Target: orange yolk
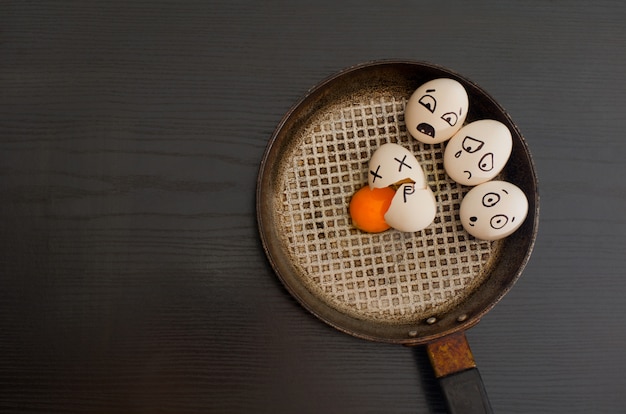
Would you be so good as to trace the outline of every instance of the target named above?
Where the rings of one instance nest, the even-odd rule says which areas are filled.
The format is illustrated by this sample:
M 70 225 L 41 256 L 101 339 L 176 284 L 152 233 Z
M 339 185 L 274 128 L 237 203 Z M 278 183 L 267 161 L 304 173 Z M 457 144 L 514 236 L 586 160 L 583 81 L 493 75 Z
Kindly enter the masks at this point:
M 369 186 L 364 186 L 353 195 L 349 205 L 349 212 L 354 226 L 363 231 L 373 233 L 383 232 L 391 227 L 384 221 L 384 215 L 387 211 L 396 192 L 390 187 L 370 189 Z

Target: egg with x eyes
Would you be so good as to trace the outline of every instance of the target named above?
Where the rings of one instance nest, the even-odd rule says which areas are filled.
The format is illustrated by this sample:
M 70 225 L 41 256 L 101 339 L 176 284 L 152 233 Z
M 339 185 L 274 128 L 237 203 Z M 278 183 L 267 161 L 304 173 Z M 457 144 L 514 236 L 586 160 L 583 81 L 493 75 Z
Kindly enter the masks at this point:
M 377 148 L 373 154 L 369 162 L 368 185 L 372 188 L 381 188 L 396 184 L 405 181 L 410 181 L 416 184 L 420 188 L 424 188 L 426 184 L 425 176 L 421 167 L 413 153 L 406 148 L 398 144 L 392 143 L 386 143 Z
M 391 227 L 402 232 L 414 232 L 424 229 L 432 223 L 437 211 L 436 199 L 431 189 L 427 184 L 422 168 L 416 158 L 409 150 L 398 144 L 392 143 L 382 144 L 373 154 L 368 164 L 368 186 L 359 189 L 352 197 L 349 206 L 349 211 L 353 225 L 361 230 L 374 233 L 384 231 Z
M 514 184 L 503 181 L 496 180 L 483 183 L 474 187 L 466 194 L 461 203 L 459 215 L 463 228 L 470 234 L 478 239 L 485 240 L 497 240 L 508 236 L 517 230 L 523 223 L 528 213 L 528 200 L 522 190 Z

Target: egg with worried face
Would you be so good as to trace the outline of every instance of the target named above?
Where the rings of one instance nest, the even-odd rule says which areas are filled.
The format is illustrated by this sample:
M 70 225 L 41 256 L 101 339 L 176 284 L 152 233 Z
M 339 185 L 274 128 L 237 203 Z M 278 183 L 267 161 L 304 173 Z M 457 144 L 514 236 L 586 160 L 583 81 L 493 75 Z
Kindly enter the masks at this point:
M 408 101 L 405 108 L 405 121 L 407 129 L 412 137 L 424 143 L 431 144 L 439 143 L 449 139 L 463 126 L 469 107 L 469 100 L 466 90 L 458 81 L 446 78 L 430 80 L 417 88 Z
M 486 119 L 467 124 L 454 135 L 447 144 L 444 153 L 444 168 L 449 176 L 458 183 L 470 186 L 474 186 L 492 179 L 503 169 L 509 158 L 512 150 L 512 136 L 507 126 L 498 121 Z
M 497 240 L 508 236 L 517 230 L 522 224 L 528 214 L 528 199 L 520 188 L 511 183 L 503 181 L 488 181 L 473 188 L 466 194 L 461 203 L 459 215 L 461 223 L 467 232 L 478 239 L 485 240 Z

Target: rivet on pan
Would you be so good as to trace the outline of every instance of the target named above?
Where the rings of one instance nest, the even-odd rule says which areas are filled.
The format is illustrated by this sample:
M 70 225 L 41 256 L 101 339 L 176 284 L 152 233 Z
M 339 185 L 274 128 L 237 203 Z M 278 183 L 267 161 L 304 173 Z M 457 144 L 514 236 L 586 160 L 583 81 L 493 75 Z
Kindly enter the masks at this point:
M 465 322 L 463 321 L 467 320 L 468 316 L 467 314 L 463 314 L 457 317 L 457 319 L 458 322 Z
M 413 331 L 409 331 L 408 333 L 409 337 L 416 337 L 418 334 L 418 332 L 414 330 Z
M 431 317 L 426 320 L 426 323 L 431 325 L 437 322 L 437 321 L 436 317 Z

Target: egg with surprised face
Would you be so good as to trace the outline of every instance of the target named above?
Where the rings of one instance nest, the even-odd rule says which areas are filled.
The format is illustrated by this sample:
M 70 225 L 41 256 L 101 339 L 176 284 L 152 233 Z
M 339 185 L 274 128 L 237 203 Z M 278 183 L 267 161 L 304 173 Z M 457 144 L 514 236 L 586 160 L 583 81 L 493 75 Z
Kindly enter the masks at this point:
M 418 87 L 408 100 L 405 109 L 405 121 L 407 129 L 412 137 L 424 143 L 431 144 L 443 142 L 451 138 L 462 126 L 466 118 L 469 106 L 469 99 L 466 91 L 460 83 L 452 79 L 442 78 L 429 81 Z
M 459 130 L 447 143 L 444 154 L 444 168 L 449 176 L 455 181 L 463 185 L 474 186 L 492 179 L 503 169 L 510 156 L 512 149 L 512 136 L 507 126 L 498 121 L 486 119 L 469 123 Z
M 528 200 L 520 188 L 508 182 L 502 181 L 488 181 L 473 188 L 466 194 L 461 203 L 460 210 L 460 221 L 467 232 L 478 239 L 485 240 L 497 240 L 508 236 L 518 229 L 526 218 L 528 211 Z

